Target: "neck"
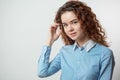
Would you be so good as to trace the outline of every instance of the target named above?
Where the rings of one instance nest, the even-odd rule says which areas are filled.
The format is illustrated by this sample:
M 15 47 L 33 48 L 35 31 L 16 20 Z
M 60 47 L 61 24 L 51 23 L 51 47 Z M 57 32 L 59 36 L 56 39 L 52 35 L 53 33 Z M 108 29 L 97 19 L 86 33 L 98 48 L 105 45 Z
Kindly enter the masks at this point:
M 80 39 L 77 41 L 76 41 L 79 46 L 82 47 L 84 44 L 85 43 L 90 39 L 88 37 L 84 37 L 86 38 Z

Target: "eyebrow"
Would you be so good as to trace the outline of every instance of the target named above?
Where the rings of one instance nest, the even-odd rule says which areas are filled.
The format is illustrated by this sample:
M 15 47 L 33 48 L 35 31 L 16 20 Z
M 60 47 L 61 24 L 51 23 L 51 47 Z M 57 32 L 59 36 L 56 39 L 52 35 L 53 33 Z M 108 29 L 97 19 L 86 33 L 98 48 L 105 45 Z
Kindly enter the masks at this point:
M 78 19 L 74 19 L 69 22 L 78 21 Z
M 72 22 L 77 20 L 79 19 L 74 19 L 69 22 Z M 64 21 L 62 24 L 66 24 Z

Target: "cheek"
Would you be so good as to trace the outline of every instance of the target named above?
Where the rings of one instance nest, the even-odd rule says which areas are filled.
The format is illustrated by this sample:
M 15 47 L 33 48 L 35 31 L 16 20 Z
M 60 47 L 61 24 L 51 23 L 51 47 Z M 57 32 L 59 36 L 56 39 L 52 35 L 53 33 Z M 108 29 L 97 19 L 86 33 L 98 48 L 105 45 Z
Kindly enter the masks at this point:
M 63 28 L 63 30 L 67 35 L 68 31 L 68 30 Z
M 82 31 L 83 33 L 83 31 L 80 26 L 79 27 L 75 27 L 75 30 L 81 33 Z
M 83 34 L 83 30 L 81 29 L 79 29 L 79 33 L 82 34 Z
M 79 28 L 75 29 L 77 30 L 78 34 L 82 36 L 83 35 L 84 35 L 83 29 Z
M 66 33 L 68 33 L 67 30 L 66 31 L 63 27 L 62 30 L 63 34 L 69 35 Z

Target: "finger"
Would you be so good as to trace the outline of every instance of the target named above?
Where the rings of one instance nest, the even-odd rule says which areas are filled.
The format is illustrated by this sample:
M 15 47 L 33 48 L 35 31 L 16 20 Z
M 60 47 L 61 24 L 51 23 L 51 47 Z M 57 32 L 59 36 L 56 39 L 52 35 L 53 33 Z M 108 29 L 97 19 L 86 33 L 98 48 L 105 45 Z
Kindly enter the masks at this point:
M 62 30 L 60 28 L 56 28 L 58 29 L 55 31 L 57 31 L 57 35 L 61 35 Z M 58 25 L 58 27 L 59 27 L 59 26 Z
M 58 23 L 54 23 L 50 26 L 54 27 L 58 27 L 60 25 Z
M 52 30 L 56 31 L 59 26 L 59 24 L 55 23 L 51 25 L 51 30 Z
M 60 29 L 59 29 L 57 33 L 58 36 L 60 36 L 62 32 Z

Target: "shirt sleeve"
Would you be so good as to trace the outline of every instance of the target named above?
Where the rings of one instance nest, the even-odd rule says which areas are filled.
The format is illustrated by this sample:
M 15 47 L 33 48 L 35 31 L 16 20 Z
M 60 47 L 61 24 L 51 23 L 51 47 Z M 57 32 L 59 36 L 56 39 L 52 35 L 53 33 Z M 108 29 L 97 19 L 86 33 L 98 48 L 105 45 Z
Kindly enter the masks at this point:
M 113 53 L 111 50 L 106 51 L 104 52 L 105 54 L 102 58 L 100 72 L 99 79 L 97 80 L 112 80 L 112 76 L 115 63 Z M 106 54 L 107 54 L 107 55 L 106 56 Z
M 38 61 L 38 76 L 42 78 L 45 77 L 49 76 L 55 73 L 60 70 L 61 66 L 60 67 L 61 62 L 60 58 L 60 54 L 57 54 L 57 55 L 50 63 L 49 60 L 51 49 L 51 47 L 47 46 L 43 46 L 41 53 L 41 55 Z

